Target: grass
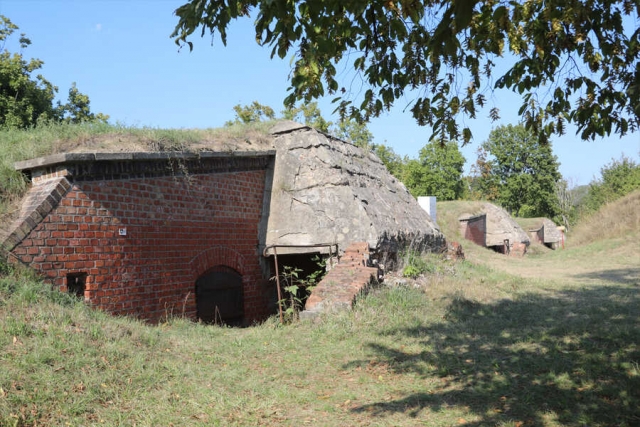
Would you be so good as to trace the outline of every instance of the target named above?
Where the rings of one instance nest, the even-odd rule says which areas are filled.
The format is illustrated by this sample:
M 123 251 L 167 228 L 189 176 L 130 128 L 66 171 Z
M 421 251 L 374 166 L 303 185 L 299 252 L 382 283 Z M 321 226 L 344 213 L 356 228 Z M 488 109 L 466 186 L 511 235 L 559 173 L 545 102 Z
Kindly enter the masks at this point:
M 640 190 L 636 190 L 628 195 L 621 199 L 606 205 L 590 216 L 582 221 L 574 229 L 570 239 L 573 245 L 589 244 L 594 242 L 606 240 L 612 237 L 622 237 L 630 234 L 637 234 L 640 229 L 640 211 L 637 206 L 640 206 Z
M 16 271 L 4 275 L 0 283 L 0 425 L 126 425 L 279 426 L 283 425 L 356 426 L 485 426 L 632 426 L 640 423 L 640 299 L 638 279 L 604 277 L 591 282 L 567 275 L 547 278 L 524 277 L 502 269 L 500 255 L 467 246 L 468 261 L 454 263 L 430 258 L 431 271 L 398 287 L 380 286 L 358 301 L 354 310 L 323 318 L 318 324 L 300 322 L 283 328 L 273 319 L 251 328 L 239 329 L 205 326 L 177 318 L 153 327 L 128 318 L 114 318 L 89 308 L 69 296 L 53 292 L 33 278 Z M 603 254 L 586 246 L 552 253 L 569 257 L 575 250 L 585 264 Z M 546 263 L 544 255 L 521 262 Z M 622 243 L 613 240 L 607 248 L 612 251 Z

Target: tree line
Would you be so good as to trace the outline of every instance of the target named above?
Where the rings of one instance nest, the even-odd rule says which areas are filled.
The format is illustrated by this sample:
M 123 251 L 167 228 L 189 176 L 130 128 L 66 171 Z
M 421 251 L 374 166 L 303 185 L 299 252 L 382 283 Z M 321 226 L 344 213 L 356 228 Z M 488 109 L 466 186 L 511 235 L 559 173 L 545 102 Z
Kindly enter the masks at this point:
M 432 195 L 441 200 L 487 200 L 499 204 L 515 216 L 528 217 L 545 216 L 568 226 L 576 222 L 579 217 L 640 187 L 640 166 L 628 157 L 613 161 L 601 169 L 601 176 L 589 185 L 583 198 L 559 172 L 559 164 L 548 138 L 540 138 L 540 131 L 527 122 L 495 128 L 480 146 L 469 174 L 464 174 L 465 159 L 458 147 L 469 140 L 465 133 L 439 131 L 435 124 L 434 137 L 420 150 L 417 159 L 398 155 L 391 147 L 373 142 L 373 136 L 360 116 L 342 114 L 336 123 L 324 119 L 315 101 L 308 100 L 297 104 L 288 103 L 280 117 L 302 122 L 316 129 L 374 152 L 396 178 L 402 182 L 414 196 Z M 19 28 L 6 17 L 0 14 L 0 129 L 23 129 L 50 122 L 61 123 L 106 122 L 108 115 L 91 112 L 89 97 L 78 90 L 75 83 L 71 83 L 66 104 L 54 99 L 59 89 L 37 72 L 43 67 L 43 61 L 36 59 L 26 59 L 22 53 L 32 42 L 22 33 L 17 41 L 21 52 L 11 52 L 5 47 Z M 255 102 L 246 106 L 234 106 L 236 117 L 225 125 L 276 119 L 274 108 Z M 621 134 L 636 129 L 633 114 L 625 119 L 619 117 L 618 126 L 628 126 L 615 131 Z M 640 29 L 626 42 L 639 41 L 628 48 L 631 55 L 638 56 Z M 606 130 L 606 124 L 600 123 L 601 129 L 591 129 L 586 136 Z M 186 4 L 179 14 L 187 13 Z M 370 111 L 371 106 L 366 106 L 365 112 Z M 177 40 L 185 41 L 182 35 Z
M 23 56 L 22 51 L 26 50 L 31 43 L 24 33 L 20 34 L 18 44 L 20 52 L 10 52 L 7 46 L 15 32 L 20 29 L 8 18 L 0 14 L 0 129 L 22 129 L 31 127 L 40 123 L 55 122 L 76 123 L 96 121 L 106 122 L 109 117 L 101 113 L 93 113 L 90 108 L 90 98 L 78 90 L 75 83 L 71 84 L 68 94 L 67 102 L 54 101 L 59 88 L 38 73 L 44 64 L 40 59 L 28 59 Z

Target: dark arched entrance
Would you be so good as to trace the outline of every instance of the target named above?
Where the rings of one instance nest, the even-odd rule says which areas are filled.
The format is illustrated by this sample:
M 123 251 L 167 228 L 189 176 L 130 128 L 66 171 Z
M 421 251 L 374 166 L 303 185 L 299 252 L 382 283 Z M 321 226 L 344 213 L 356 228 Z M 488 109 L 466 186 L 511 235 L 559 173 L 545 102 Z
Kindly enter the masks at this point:
M 196 299 L 197 315 L 198 319 L 206 323 L 217 324 L 223 324 L 237 326 L 241 326 L 243 319 L 243 296 L 242 277 L 237 271 L 225 266 L 219 265 L 210 269 L 196 280 Z

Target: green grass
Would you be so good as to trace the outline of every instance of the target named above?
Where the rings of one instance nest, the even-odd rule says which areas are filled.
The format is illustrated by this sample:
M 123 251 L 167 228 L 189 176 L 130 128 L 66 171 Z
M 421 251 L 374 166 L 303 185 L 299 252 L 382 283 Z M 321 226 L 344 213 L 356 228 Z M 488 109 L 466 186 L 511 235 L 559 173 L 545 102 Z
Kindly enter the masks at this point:
M 452 426 L 457 425 L 631 426 L 640 423 L 640 298 L 638 281 L 602 280 L 589 286 L 577 281 L 528 279 L 504 272 L 473 256 L 471 262 L 428 261 L 436 266 L 433 272 L 403 286 L 377 288 L 358 301 L 354 310 L 323 318 L 318 324 L 302 322 L 283 327 L 274 319 L 251 328 L 239 329 L 206 326 L 175 318 L 154 327 L 126 318 L 112 318 L 19 273 L 7 273 L 0 282 L 0 425 L 235 425 L 239 426 L 272 425 Z

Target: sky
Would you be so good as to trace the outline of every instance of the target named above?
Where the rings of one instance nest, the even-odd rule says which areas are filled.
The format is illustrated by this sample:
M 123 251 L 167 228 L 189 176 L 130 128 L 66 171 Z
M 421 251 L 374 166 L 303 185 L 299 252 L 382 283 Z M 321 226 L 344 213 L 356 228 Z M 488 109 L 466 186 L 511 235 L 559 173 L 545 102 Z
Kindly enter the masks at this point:
M 233 106 L 257 101 L 280 112 L 286 95 L 291 68 L 289 59 L 270 58 L 271 49 L 260 47 L 255 41 L 255 32 L 249 19 L 234 23 L 229 32 L 227 46 L 207 35 L 193 37 L 194 50 L 179 49 L 170 36 L 178 20 L 172 12 L 187 0 L 0 0 L 0 14 L 9 18 L 33 43 L 22 52 L 25 57 L 42 59 L 45 63 L 39 73 L 59 88 L 59 98 L 65 102 L 71 83 L 76 82 L 78 89 L 90 98 L 92 111 L 108 114 L 111 122 L 132 126 L 166 128 L 203 128 L 220 127 L 234 118 Z M 593 141 L 582 141 L 571 127 L 566 135 L 552 137 L 553 150 L 560 163 L 560 172 L 571 185 L 584 185 L 599 177 L 601 168 L 624 155 L 640 163 L 640 132 L 621 137 L 615 135 Z M 391 146 L 396 153 L 415 158 L 431 136 L 431 128 L 416 125 L 409 111 L 403 111 L 410 98 L 398 101 L 390 112 L 372 120 L 368 127 L 374 136 L 374 142 Z M 476 150 L 488 137 L 492 129 L 500 125 L 516 124 L 520 99 L 510 92 L 499 91 L 494 94 L 494 102 L 501 112 L 501 119 L 493 123 L 488 117 L 489 109 L 481 110 L 477 119 L 465 121 L 473 133 L 473 141 L 460 149 L 467 160 L 465 175 L 476 158 Z M 330 99 L 320 99 L 319 105 L 325 118 L 336 121 Z M 13 52 L 18 50 L 17 36 L 4 47 Z

